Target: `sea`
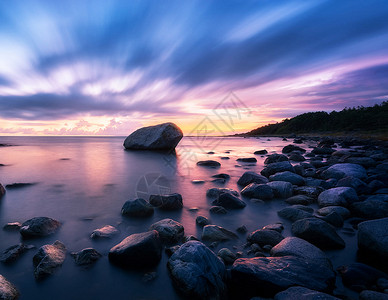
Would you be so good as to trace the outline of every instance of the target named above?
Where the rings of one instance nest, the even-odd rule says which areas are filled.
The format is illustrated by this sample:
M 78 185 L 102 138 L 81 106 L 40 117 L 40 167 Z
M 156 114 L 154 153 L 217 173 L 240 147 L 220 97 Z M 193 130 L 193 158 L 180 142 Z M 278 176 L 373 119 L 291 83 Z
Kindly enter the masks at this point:
M 212 251 L 227 247 L 234 252 L 242 251 L 246 257 L 247 250 L 244 246 L 248 233 L 273 223 L 281 222 L 285 225 L 284 236 L 291 236 L 291 223 L 278 217 L 277 212 L 288 205 L 282 199 L 262 203 L 255 203 L 243 197 L 247 205 L 244 209 L 228 211 L 225 215 L 210 214 L 211 201 L 206 196 L 206 191 L 213 187 L 225 187 L 240 191 L 237 181 L 245 171 L 260 172 L 264 166 L 265 155 L 253 155 L 254 151 L 266 149 L 270 153 L 281 153 L 282 148 L 293 141 L 275 137 L 246 138 L 238 137 L 184 137 L 174 152 L 130 151 L 123 148 L 124 137 L 99 137 L 5 136 L 0 138 L 0 144 L 8 144 L 12 146 L 0 147 L 0 183 L 4 186 L 15 183 L 32 183 L 23 187 L 7 190 L 5 195 L 0 201 L 0 228 L 10 222 L 23 222 L 31 218 L 43 216 L 59 220 L 63 224 L 56 233 L 47 237 L 23 241 L 19 232 L 0 230 L 0 251 L 22 242 L 33 245 L 37 248 L 28 251 L 12 264 L 0 264 L 0 273 L 16 286 L 20 293 L 20 299 L 60 300 L 79 299 L 185 299 L 174 289 L 166 265 L 169 257 L 163 252 L 162 259 L 156 267 L 143 270 L 130 270 L 121 268 L 108 262 L 109 249 L 131 234 L 148 231 L 151 224 L 165 218 L 170 218 L 181 223 L 184 227 L 186 236 L 193 235 L 200 239 L 202 229 L 196 225 L 195 218 L 200 215 L 210 219 L 211 223 L 235 232 L 238 227 L 245 225 L 249 232 L 245 234 L 237 233 L 239 239 L 218 244 Z M 163 194 L 180 193 L 183 198 L 183 209 L 179 211 L 164 211 L 156 209 L 152 217 L 138 219 L 121 216 L 121 209 L 125 201 L 137 198 L 148 199 L 150 194 Z M 38 248 L 46 244 L 52 244 L 56 239 L 65 244 L 68 254 L 62 266 L 44 280 L 35 280 L 32 259 Z M 357 250 L 356 237 L 338 232 L 346 242 L 345 250 L 326 251 L 335 267 L 355 261 Z M 76 265 L 70 254 L 91 246 L 103 255 L 93 266 L 85 268 Z M 90 238 L 92 231 L 107 225 L 115 226 L 120 232 L 112 238 L 95 240 Z M 196 165 L 197 161 L 210 159 L 222 163 L 220 168 L 210 168 Z M 213 174 L 226 173 L 232 177 L 224 183 L 213 182 Z M 236 160 L 243 157 L 255 157 L 258 163 L 241 163 Z M 316 144 L 312 141 L 306 141 L 301 147 L 308 149 Z M 193 183 L 193 180 L 204 180 L 203 184 Z M 337 281 L 339 291 L 345 289 Z

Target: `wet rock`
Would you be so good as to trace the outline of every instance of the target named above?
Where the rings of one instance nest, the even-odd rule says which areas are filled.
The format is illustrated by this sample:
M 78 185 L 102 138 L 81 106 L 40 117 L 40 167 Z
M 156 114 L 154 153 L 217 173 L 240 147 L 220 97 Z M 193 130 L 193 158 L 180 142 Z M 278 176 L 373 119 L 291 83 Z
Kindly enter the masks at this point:
M 202 184 L 206 182 L 203 180 L 192 180 L 191 182 L 194 184 Z
M 367 199 L 367 200 L 360 202 L 353 203 L 349 208 L 352 213 L 354 216 L 362 218 L 371 220 L 375 219 L 379 219 L 388 217 L 388 203 L 386 202 L 381 201 L 377 200 L 371 200 Z
M 284 154 L 290 153 L 294 151 L 298 151 L 305 154 L 306 150 L 300 147 L 299 147 L 291 144 L 286 146 L 282 149 L 282 153 L 286 153 Z
M 110 238 L 115 235 L 118 234 L 119 231 L 114 227 L 110 225 L 105 225 L 104 227 L 97 229 L 93 231 L 90 237 L 93 239 L 102 238 Z
M 247 232 L 248 231 L 246 226 L 244 225 L 241 226 L 236 229 L 237 232 L 243 234 Z
M 284 227 L 282 223 L 273 223 L 275 224 L 270 224 L 263 227 L 262 229 L 265 230 L 274 230 L 280 233 L 284 230 Z
M 20 229 L 20 233 L 23 237 L 24 238 L 30 238 L 46 236 L 52 234 L 57 231 L 61 224 L 60 222 L 54 219 L 46 217 L 36 217 L 31 219 L 30 219 L 23 223 Z
M 296 256 L 285 256 L 281 257 L 269 257 L 241 258 L 236 260 L 233 265 L 231 271 L 231 281 L 234 286 L 252 295 L 259 296 L 273 297 L 277 293 L 293 286 L 300 286 L 319 291 L 330 291 L 334 288 L 335 274 L 330 268 L 313 260 L 309 260 Z
M 212 175 L 213 178 L 226 179 L 230 179 L 230 175 L 223 173 L 219 173 L 221 174 Z
M 289 171 L 283 171 L 285 172 L 280 172 L 270 176 L 269 179 L 269 181 L 283 181 L 288 182 L 294 185 L 304 185 L 305 183 L 305 179 L 301 176 Z
M 268 153 L 268 151 L 266 150 L 258 150 L 253 153 L 256 155 L 264 155 Z
M 126 149 L 143 150 L 170 150 L 174 149 L 182 138 L 183 134 L 180 128 L 176 125 L 172 123 L 164 123 L 153 126 L 143 127 L 135 131 L 128 136 L 125 140 L 123 145 Z
M 318 214 L 322 216 L 326 216 L 334 212 L 335 212 L 340 215 L 343 219 L 347 219 L 350 215 L 350 211 L 348 209 L 341 206 L 328 206 L 326 207 L 320 208 L 317 212 Z
M 0 199 L 5 195 L 6 191 L 2 184 L 0 182 Z
M 182 208 L 183 206 L 182 196 L 181 195 L 177 193 L 172 193 L 174 194 L 162 195 L 150 195 L 149 200 L 150 204 L 163 210 L 178 210 Z
M 288 160 L 287 156 L 280 154 L 272 154 L 268 156 L 264 162 L 264 164 L 269 164 L 279 162 L 288 161 Z
M 34 248 L 34 246 L 30 245 L 21 244 L 17 244 L 6 249 L 1 253 L 0 257 L 0 261 L 4 263 L 10 263 L 15 261 L 16 260 L 24 253 L 28 250 Z
M 202 236 L 202 240 L 212 242 L 216 242 L 229 240 L 236 239 L 237 235 L 234 233 L 222 227 L 215 225 L 206 225 L 203 229 Z
M 275 198 L 288 198 L 292 196 L 293 192 L 293 187 L 291 183 L 290 182 L 282 181 L 273 181 L 266 184 L 272 188 Z
M 382 293 L 375 291 L 369 290 L 365 290 L 361 292 L 359 296 L 359 300 L 388 300 L 388 294 L 386 293 Z
M 137 198 L 137 199 L 126 201 L 123 206 L 121 212 L 124 215 L 132 217 L 145 217 L 152 216 L 154 213 L 154 209 L 152 205 L 145 200 L 141 198 Z
M 263 184 L 268 183 L 268 179 L 265 177 L 257 173 L 250 171 L 246 172 L 239 178 L 237 184 L 241 186 L 246 186 L 252 183 L 261 184 Z
M 297 195 L 290 197 L 286 199 L 285 200 L 286 203 L 293 205 L 295 204 L 306 205 L 312 204 L 314 201 L 314 199 L 305 195 Z
M 223 248 L 218 251 L 217 256 L 219 257 L 223 260 L 225 264 L 233 264 L 237 257 L 232 251 L 227 248 Z
M 345 159 L 345 162 L 348 163 L 358 164 L 366 168 L 368 168 L 373 167 L 377 165 L 377 162 L 373 159 L 369 157 L 349 157 Z
M 351 176 L 348 176 L 341 179 L 337 182 L 336 187 L 350 187 L 354 189 L 358 194 L 362 194 L 366 193 L 367 194 L 371 192 L 372 191 L 371 189 L 366 183 L 359 179 Z
M 156 230 L 159 234 L 161 240 L 168 243 L 172 243 L 177 242 L 183 238 L 184 234 L 184 228 L 182 224 L 171 219 L 166 218 L 159 221 L 151 225 L 150 230 Z
M 366 254 L 370 257 L 376 257 L 382 259 L 388 259 L 388 217 L 383 219 L 363 222 L 358 225 L 358 246 L 361 251 Z
M 279 232 L 275 230 L 265 229 L 260 229 L 251 233 L 247 238 L 248 242 L 253 244 L 253 243 L 257 244 L 262 247 L 266 245 L 269 245 L 274 246 L 283 240 L 285 238 Z
M 0 275 L 0 299 L 5 300 L 13 300 L 18 298 L 19 294 L 19 293 L 15 286 L 7 280 L 4 276 Z
M 357 164 L 345 163 L 341 163 L 343 164 L 336 164 L 330 167 L 322 173 L 323 178 L 326 179 L 332 178 L 339 179 L 349 176 L 350 176 L 364 180 L 367 178 L 367 174 L 365 168 Z
M 64 244 L 59 241 L 55 241 L 52 245 L 45 245 L 39 248 L 38 252 L 33 256 L 34 274 L 36 279 L 40 279 L 47 276 L 52 274 L 56 269 L 62 265 L 65 259 L 66 255 L 66 248 Z
M 206 160 L 204 161 L 198 161 L 197 164 L 199 166 L 211 167 L 216 168 L 214 167 L 219 167 L 222 165 L 218 162 L 213 160 Z
M 210 222 L 206 217 L 202 216 L 197 216 L 196 220 L 196 224 L 199 226 L 203 227 L 210 224 Z
M 71 253 L 71 255 L 74 259 L 76 264 L 78 265 L 87 266 L 91 265 L 97 261 L 102 255 L 96 250 L 92 248 L 86 248 L 78 252 Z
M 211 208 L 210 206 L 209 212 L 215 214 L 226 214 L 227 212 L 227 211 L 224 207 L 220 206 L 212 206 Z
M 226 287 L 224 281 L 226 274 L 225 266 L 210 249 L 200 242 L 196 241 L 191 241 L 182 245 L 170 258 L 167 265 L 169 271 L 175 287 L 188 298 L 203 299 L 223 299 L 226 295 Z
M 218 198 L 212 202 L 212 205 L 219 206 L 221 206 L 227 209 L 241 209 L 245 207 L 247 205 L 243 201 L 229 193 L 221 193 Z
M 169 256 L 170 256 L 176 251 L 180 248 L 180 245 L 176 245 L 174 246 L 165 248 L 165 253 Z
M 11 223 L 7 223 L 7 224 L 3 226 L 3 229 L 7 231 L 16 231 L 20 230 L 20 229 L 22 225 L 21 223 L 17 222 L 13 222 Z
M 226 188 L 210 188 L 212 189 L 208 189 L 206 193 L 206 196 L 210 198 L 217 198 L 223 193 L 228 193 L 234 196 L 238 197 L 239 195 L 240 194 L 236 191 L 232 189 Z
M 334 151 L 335 153 L 335 150 L 329 147 L 317 147 L 313 149 L 312 152 L 313 153 L 317 155 L 331 155 Z
M 257 159 L 253 157 L 249 158 L 239 158 L 236 160 L 240 162 L 251 163 L 256 163 L 257 161 Z
M 360 263 L 353 263 L 346 266 L 342 266 L 336 269 L 342 277 L 342 281 L 345 286 L 353 290 L 360 292 L 360 291 L 370 289 L 376 286 L 378 279 L 383 278 L 388 278 L 386 274 L 374 268 L 364 264 Z
M 315 199 L 319 196 L 319 194 L 325 190 L 325 189 L 319 186 L 300 186 L 302 187 L 298 187 L 294 188 L 294 194 L 300 195 L 304 195 L 309 197 Z
M 297 162 L 301 162 L 306 160 L 304 156 L 298 153 L 293 153 L 289 156 L 289 160 L 292 161 Z
M 290 222 L 294 222 L 298 220 L 308 218 L 313 216 L 313 214 L 297 208 L 293 207 L 287 207 L 283 209 L 277 212 L 277 213 L 279 216 L 280 217 L 292 221 Z
M 286 290 L 275 295 L 275 296 L 274 300 L 340 300 L 340 298 L 335 297 L 331 295 L 313 290 L 306 288 L 298 286 L 294 286 L 296 287 L 291 287 Z
M 269 200 L 273 199 L 274 195 L 272 188 L 268 185 L 266 184 L 262 184 L 252 183 L 248 185 L 241 191 L 242 195 L 249 198 L 256 198 L 265 200 Z
M 120 266 L 130 268 L 143 268 L 153 266 L 157 264 L 160 261 L 162 248 L 161 240 L 157 231 L 155 230 L 131 235 L 109 250 L 109 260 L 114 263 Z
M 318 204 L 320 207 L 333 206 L 345 206 L 345 207 L 359 200 L 356 192 L 353 188 L 347 187 L 336 187 L 338 188 L 333 188 L 325 191 L 321 193 L 318 197 Z
M 336 212 L 331 212 L 331 213 L 325 216 L 318 216 L 319 218 L 332 225 L 335 227 L 341 227 L 344 225 L 344 221 L 341 215 Z
M 16 189 L 32 186 L 38 183 L 11 183 L 13 184 L 8 184 L 6 185 L 6 189 Z
M 343 239 L 338 235 L 333 227 L 324 221 L 317 218 L 308 218 L 299 220 L 292 224 L 292 232 L 294 235 L 307 241 L 322 249 L 340 249 L 345 247 L 345 243 Z
M 268 177 L 271 175 L 275 174 L 275 173 L 287 171 L 293 172 L 295 171 L 292 165 L 287 161 L 283 161 L 281 162 L 277 162 L 269 164 L 261 171 L 261 175 Z

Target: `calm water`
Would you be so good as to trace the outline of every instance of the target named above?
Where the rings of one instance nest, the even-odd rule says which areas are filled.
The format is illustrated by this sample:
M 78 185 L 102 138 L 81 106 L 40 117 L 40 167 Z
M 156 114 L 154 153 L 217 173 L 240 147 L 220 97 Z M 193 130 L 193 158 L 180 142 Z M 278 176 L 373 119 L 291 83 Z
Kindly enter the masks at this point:
M 20 299 L 113 299 L 117 298 L 138 299 L 181 299 L 176 293 L 169 279 L 166 266 L 167 256 L 163 253 L 163 259 L 156 268 L 147 271 L 157 271 L 157 278 L 145 283 L 143 277 L 146 271 L 130 271 L 121 269 L 109 263 L 107 256 L 109 249 L 130 234 L 147 231 L 152 223 L 168 217 L 180 222 L 184 225 L 186 235 L 194 235 L 200 238 L 201 231 L 195 224 L 195 218 L 199 215 L 209 217 L 214 224 L 233 230 L 245 223 L 250 232 L 271 223 L 282 221 L 286 226 L 284 236 L 290 236 L 290 223 L 279 219 L 276 212 L 287 204 L 277 199 L 264 204 L 252 203 L 246 198 L 247 207 L 242 210 L 231 211 L 226 215 L 209 215 L 210 201 L 204 196 L 209 187 L 227 187 L 239 190 L 236 181 L 247 170 L 259 172 L 263 167 L 264 156 L 256 156 L 258 163 L 253 165 L 235 162 L 238 157 L 252 157 L 255 150 L 266 149 L 269 153 L 278 152 L 290 142 L 275 138 L 248 139 L 240 138 L 208 138 L 202 139 L 184 138 L 177 147 L 175 155 L 143 151 L 127 151 L 122 148 L 123 137 L 1 137 L 0 142 L 18 146 L 0 148 L 0 163 L 7 165 L 0 168 L 0 182 L 4 185 L 19 182 L 37 183 L 31 186 L 7 191 L 6 195 L 0 202 L 0 227 L 9 222 L 22 222 L 33 217 L 46 216 L 57 219 L 64 224 L 56 234 L 29 242 L 37 247 L 59 240 L 65 244 L 69 253 L 91 246 L 104 255 L 91 269 L 77 267 L 69 254 L 62 267 L 45 280 L 36 282 L 33 275 L 32 258 L 37 249 L 29 251 L 11 265 L 0 264 L 0 273 L 17 286 L 21 294 Z M 166 212 L 155 210 L 154 216 L 146 219 L 133 219 L 121 216 L 120 211 L 125 201 L 139 196 L 148 199 L 148 194 L 177 192 L 183 195 L 184 208 L 178 212 Z M 328 252 L 335 265 L 344 264 L 355 260 L 357 247 L 354 239 L 341 234 L 347 243 L 345 251 Z M 109 240 L 91 240 L 89 236 L 93 230 L 105 225 L 114 225 L 120 230 L 120 234 Z M 0 230 L 0 251 L 21 241 L 19 233 Z M 247 251 L 241 247 L 245 243 L 246 235 L 240 235 L 238 241 L 221 243 L 215 251 L 226 246 L 235 251 Z M 219 160 L 222 165 L 218 170 L 196 166 L 196 161 L 206 159 Z M 232 176 L 224 186 L 210 182 L 212 175 L 223 172 Z M 205 184 L 196 185 L 192 183 L 194 179 L 206 180 Z M 220 156 L 229 156 L 230 160 L 221 160 Z M 197 207 L 197 212 L 188 210 Z M 206 152 L 215 151 L 213 155 Z

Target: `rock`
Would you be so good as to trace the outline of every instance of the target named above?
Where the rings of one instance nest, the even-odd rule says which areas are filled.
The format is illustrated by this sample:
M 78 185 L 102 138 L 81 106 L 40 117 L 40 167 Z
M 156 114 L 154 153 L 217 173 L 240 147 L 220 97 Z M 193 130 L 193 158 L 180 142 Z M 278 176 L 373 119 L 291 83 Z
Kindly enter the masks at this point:
M 303 140 L 299 138 L 295 138 L 293 141 L 293 143 L 300 144 L 304 143 L 303 142 Z
M 227 209 L 241 209 L 245 207 L 247 205 L 243 201 L 229 193 L 221 193 L 218 198 L 212 202 L 212 205 L 219 206 L 221 206 Z
M 275 198 L 288 198 L 292 196 L 293 192 L 293 187 L 291 183 L 284 181 L 273 181 L 266 184 L 272 188 Z
M 377 162 L 373 159 L 369 157 L 349 157 L 345 159 L 346 164 L 347 163 L 358 164 L 366 168 L 373 167 L 377 165 Z
M 386 293 L 382 293 L 370 290 L 365 290 L 361 292 L 359 296 L 359 300 L 388 300 L 388 294 Z
M 33 257 L 34 273 L 36 279 L 40 279 L 44 277 L 52 274 L 56 269 L 62 265 L 65 259 L 66 255 L 66 248 L 64 244 L 59 241 L 55 241 L 52 245 L 43 245 Z
M 230 175 L 223 173 L 219 173 L 221 174 L 212 175 L 213 178 L 226 179 L 230 179 Z
M 319 196 L 319 194 L 325 190 L 324 188 L 317 186 L 300 186 L 302 187 L 297 187 L 292 190 L 294 190 L 294 194 L 300 195 L 304 195 L 315 199 Z
M 383 219 L 363 222 L 358 225 L 358 246 L 361 252 L 366 253 L 369 257 L 374 257 L 379 258 L 384 260 L 388 259 L 388 217 Z
M 238 233 L 243 234 L 244 234 L 248 231 L 246 226 L 244 225 L 240 225 L 242 226 L 239 226 L 236 230 Z
M 151 225 L 150 230 L 156 230 L 159 234 L 161 240 L 168 243 L 172 243 L 177 242 L 183 238 L 184 234 L 184 228 L 182 224 L 171 219 L 166 218 L 159 221 Z
M 294 235 L 307 241 L 322 249 L 340 249 L 345 247 L 345 243 L 342 238 L 338 235 L 333 227 L 324 221 L 317 218 L 308 218 L 299 220 L 292 224 L 292 232 Z
M 165 251 L 168 256 L 170 256 L 176 251 L 180 248 L 180 245 L 176 245 L 174 246 L 165 248 Z
M 272 188 L 268 185 L 267 184 L 263 184 L 251 183 L 242 190 L 241 193 L 244 196 L 250 198 L 256 198 L 265 200 L 269 200 L 273 199 L 274 195 Z
M 198 161 L 197 164 L 198 166 L 213 167 L 219 167 L 222 165 L 218 162 L 213 160 L 206 160 L 204 161 Z
M 350 176 L 364 180 L 367 178 L 367 174 L 365 168 L 357 164 L 345 163 L 341 163 L 343 164 L 336 164 L 330 167 L 322 173 L 323 179 L 327 179 L 331 178 L 340 179 L 344 177 Z
M 178 210 L 182 208 L 183 206 L 182 196 L 181 195 L 177 193 L 172 193 L 174 194 L 162 195 L 150 195 L 149 200 L 150 204 L 163 210 Z
M 261 175 L 268 177 L 271 175 L 275 174 L 275 173 L 287 171 L 294 172 L 294 169 L 290 162 L 286 161 L 281 161 L 283 162 L 277 162 L 268 164 L 261 172 Z
M 264 162 L 264 164 L 269 164 L 279 162 L 288 161 L 288 160 L 287 156 L 280 154 L 271 154 L 273 155 L 269 155 Z
M 127 237 L 117 245 L 110 249 L 109 254 L 109 260 L 114 263 L 124 267 L 131 268 L 141 268 L 150 267 L 156 265 L 160 261 L 162 248 L 161 240 L 157 231 L 155 230 L 145 232 L 143 233 L 133 234 Z
M 225 193 L 229 193 L 234 196 L 238 197 L 239 195 L 240 194 L 236 191 L 232 189 L 224 188 L 210 188 L 212 189 L 208 189 L 206 193 L 206 196 L 210 198 L 218 198 L 220 194 Z
M 335 297 L 331 295 L 313 290 L 306 288 L 298 286 L 293 286 L 295 287 L 291 287 L 286 290 L 276 294 L 274 300 L 340 300 L 340 298 Z
M 206 182 L 203 180 L 192 180 L 191 182 L 194 184 L 202 184 Z
M 227 248 L 223 248 L 218 251 L 217 256 L 218 256 L 223 260 L 225 264 L 233 264 L 237 257 L 234 253 Z
M 292 221 L 290 222 L 294 222 L 301 219 L 308 218 L 313 216 L 313 214 L 294 207 L 287 207 L 277 212 L 279 216 L 280 217 Z
M 314 148 L 311 152 L 317 155 L 330 155 L 335 152 L 335 150 L 329 147 L 318 147 Z
M 38 183 L 13 183 L 11 184 L 7 184 L 6 187 L 8 189 L 16 189 L 32 186 Z
M 328 223 L 336 227 L 341 227 L 344 225 L 344 221 L 341 215 L 336 212 L 333 212 L 325 216 L 316 216 Z
M 234 233 L 222 227 L 215 225 L 206 225 L 203 229 L 202 236 L 202 240 L 212 242 L 216 242 L 229 240 L 236 239 L 237 235 Z
M 337 182 L 336 187 L 350 187 L 354 189 L 358 194 L 362 194 L 365 193 L 367 194 L 371 192 L 371 190 L 366 183 L 359 179 L 351 176 L 348 176 L 341 179 Z
M 286 146 L 282 149 L 282 153 L 286 153 L 284 154 L 290 153 L 294 151 L 298 151 L 305 154 L 306 150 L 300 147 L 299 147 L 291 144 Z
M 319 215 L 324 216 L 328 215 L 334 212 L 335 212 L 342 216 L 343 219 L 347 219 L 350 215 L 350 211 L 348 209 L 341 206 L 325 206 L 327 207 L 320 208 L 317 212 Z
M 5 195 L 6 191 L 2 184 L 0 182 L 0 199 Z
M 381 201 L 377 200 L 365 200 L 365 201 L 353 203 L 349 208 L 352 213 L 354 216 L 362 218 L 371 220 L 374 219 L 379 219 L 388 217 L 388 203 L 386 202 Z
M 105 225 L 104 227 L 97 229 L 95 229 L 92 233 L 90 237 L 93 239 L 100 238 L 110 238 L 115 235 L 118 234 L 119 231 L 114 227 L 110 225 Z
M 197 216 L 196 220 L 196 224 L 199 226 L 203 227 L 210 224 L 210 222 L 206 217 L 202 216 Z
M 148 272 L 146 273 L 145 273 L 142 279 L 143 282 L 145 283 L 155 280 L 157 276 L 157 273 L 155 272 Z
M 329 268 L 332 268 L 332 264 L 330 260 L 324 252 L 317 247 L 301 238 L 295 237 L 286 237 L 282 241 L 272 248 L 270 253 L 272 257 L 289 256 L 295 256 L 309 260 L 315 261 L 316 263 L 325 265 Z
M 20 233 L 23 237 L 24 238 L 29 238 L 46 236 L 52 234 L 57 231 L 57 229 L 61 226 L 60 222 L 54 219 L 46 217 L 37 217 L 30 219 L 23 223 L 20 229 Z
M 210 206 L 209 212 L 215 214 L 226 214 L 227 212 L 227 210 L 221 206 L 212 206 L 211 208 Z
M 18 259 L 20 255 L 21 255 L 28 250 L 34 247 L 35 246 L 21 244 L 17 244 L 6 249 L 1 253 L 0 257 L 0 261 L 5 263 L 9 263 L 13 262 Z
M 296 256 L 284 256 L 282 257 L 269 257 L 241 258 L 236 260 L 233 265 L 231 271 L 231 281 L 233 285 L 241 291 L 245 291 L 251 295 L 259 296 L 272 297 L 277 293 L 293 286 L 300 286 L 319 291 L 330 291 L 334 288 L 335 274 L 332 269 L 321 263 L 313 260 L 309 260 Z
M 268 151 L 266 150 L 258 150 L 253 153 L 256 155 L 264 155 L 268 153 Z
M 4 228 L 2 229 L 9 231 L 15 231 L 20 230 L 21 226 L 22 226 L 21 223 L 17 222 L 11 222 L 13 223 L 8 223 L 2 227 Z
M 289 156 L 289 160 L 292 161 L 297 162 L 301 162 L 306 160 L 304 156 L 298 153 L 293 153 Z
M 270 176 L 269 179 L 269 181 L 283 181 L 288 182 L 294 185 L 304 185 L 305 183 L 305 179 L 301 176 L 289 171 L 283 171 L 285 172 L 280 172 Z
M 314 199 L 305 195 L 297 195 L 290 197 L 286 199 L 285 200 L 286 203 L 293 205 L 295 204 L 306 205 L 312 204 L 314 201 Z
M 124 215 L 132 217 L 145 217 L 152 216 L 154 213 L 154 209 L 152 205 L 145 200 L 141 198 L 136 198 L 138 199 L 130 200 L 126 201 L 123 206 L 121 212 Z
M 240 162 L 251 163 L 256 163 L 257 161 L 257 159 L 253 157 L 251 158 L 239 158 L 236 160 Z
M 7 280 L 4 276 L 0 275 L 0 299 L 3 300 L 13 300 L 18 298 L 19 294 L 19 293 L 14 285 Z
M 164 123 L 153 126 L 143 127 L 135 131 L 128 136 L 125 140 L 123 145 L 126 149 L 141 150 L 173 150 L 177 145 L 182 138 L 183 137 L 183 133 L 179 127 L 172 123 Z
M 359 292 L 363 290 L 370 289 L 376 286 L 378 279 L 383 278 L 388 279 L 387 275 L 381 271 L 367 265 L 360 263 L 353 263 L 347 266 L 342 266 L 336 269 L 342 277 L 342 281 L 345 286 L 351 289 Z
M 264 230 L 274 230 L 280 233 L 284 230 L 284 227 L 282 223 L 274 223 L 276 224 L 271 224 L 267 225 L 262 228 Z
M 345 207 L 359 200 L 356 192 L 353 188 L 347 187 L 336 187 L 338 188 L 333 188 L 325 191 L 321 193 L 318 197 L 318 204 L 320 207 L 331 206 L 345 206 Z
M 237 184 L 241 186 L 246 186 L 252 183 L 261 184 L 263 184 L 268 183 L 268 179 L 265 177 L 257 173 L 250 171 L 246 172 L 239 178 Z
M 258 244 L 259 246 L 263 246 L 268 245 L 274 246 L 283 240 L 285 238 L 279 232 L 275 230 L 265 229 L 260 229 L 251 233 L 247 238 L 248 242 Z
M 191 241 L 182 245 L 170 258 L 167 265 L 169 271 L 175 287 L 188 298 L 203 299 L 224 299 L 226 296 L 226 287 L 224 281 L 226 274 L 225 266 L 210 249 L 200 242 L 196 241 Z
M 80 251 L 81 252 L 71 253 L 71 254 L 74 259 L 76 264 L 79 265 L 88 266 L 86 265 L 91 265 L 97 261 L 102 255 L 96 250 L 92 248 L 86 248 Z

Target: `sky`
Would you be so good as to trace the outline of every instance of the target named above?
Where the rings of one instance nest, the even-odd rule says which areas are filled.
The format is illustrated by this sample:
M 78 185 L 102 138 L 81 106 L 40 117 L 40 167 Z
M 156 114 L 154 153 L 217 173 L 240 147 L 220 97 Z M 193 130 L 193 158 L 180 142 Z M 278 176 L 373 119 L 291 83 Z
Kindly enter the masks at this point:
M 320 0 L 198 1 L 96 0 L 90 1 L 14 0 L 0 2 L 0 135 L 127 135 L 138 127 L 173 121 L 188 135 L 206 131 L 208 135 L 228 134 L 248 131 L 260 126 L 311 111 L 329 111 L 362 105 L 368 106 L 388 100 L 388 0 Z

